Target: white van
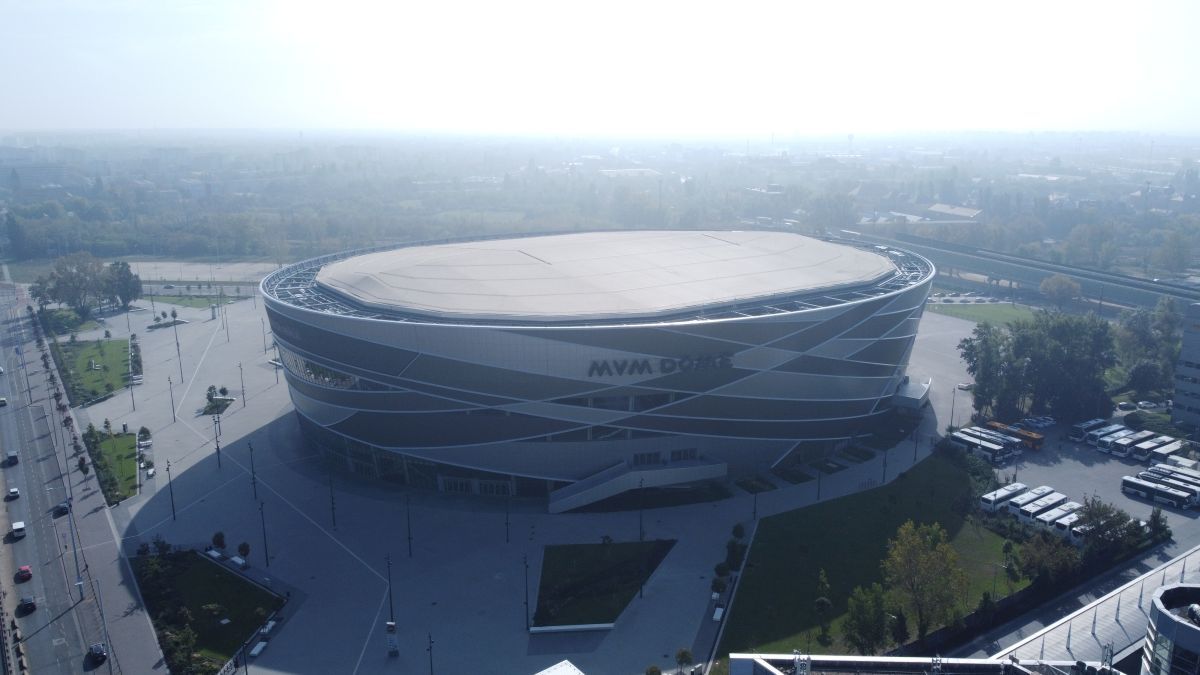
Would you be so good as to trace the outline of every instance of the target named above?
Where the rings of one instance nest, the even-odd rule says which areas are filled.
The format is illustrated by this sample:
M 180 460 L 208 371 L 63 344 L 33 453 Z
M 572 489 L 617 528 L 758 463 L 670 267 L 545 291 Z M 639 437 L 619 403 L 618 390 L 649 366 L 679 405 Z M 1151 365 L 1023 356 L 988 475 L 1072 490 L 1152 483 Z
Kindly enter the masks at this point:
M 25 537 L 26 533 L 26 524 L 22 521 L 17 521 L 12 523 L 12 535 L 14 539 L 19 539 Z

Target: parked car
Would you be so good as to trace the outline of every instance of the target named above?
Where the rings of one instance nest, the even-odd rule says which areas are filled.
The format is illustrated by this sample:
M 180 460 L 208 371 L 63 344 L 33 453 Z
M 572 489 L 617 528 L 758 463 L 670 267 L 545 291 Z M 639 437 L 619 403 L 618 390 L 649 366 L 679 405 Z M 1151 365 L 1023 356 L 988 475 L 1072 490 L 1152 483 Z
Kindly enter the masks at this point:
M 106 646 L 104 643 L 95 643 L 89 646 L 87 654 L 88 659 L 94 664 L 100 664 L 106 661 L 108 657 Z
M 12 500 L 16 499 L 20 497 L 20 492 L 18 488 L 14 487 L 8 490 L 7 495 L 7 500 Z
M 27 565 L 19 566 L 16 576 L 17 580 L 22 581 L 32 580 L 33 574 L 31 566 Z
M 57 504 L 54 508 L 52 512 L 53 517 L 58 517 L 66 515 L 70 510 L 70 506 L 69 502 L 64 501 Z
M 1136 406 L 1140 409 L 1152 409 L 1158 407 L 1157 403 L 1150 401 L 1139 401 Z
M 1129 411 L 1136 410 L 1137 406 L 1131 402 L 1123 401 L 1118 404 L 1117 407 L 1120 410 L 1125 411 Z
M 37 605 L 35 601 L 32 597 L 22 597 L 19 602 L 18 607 L 18 611 L 25 613 L 31 612 L 37 608 Z

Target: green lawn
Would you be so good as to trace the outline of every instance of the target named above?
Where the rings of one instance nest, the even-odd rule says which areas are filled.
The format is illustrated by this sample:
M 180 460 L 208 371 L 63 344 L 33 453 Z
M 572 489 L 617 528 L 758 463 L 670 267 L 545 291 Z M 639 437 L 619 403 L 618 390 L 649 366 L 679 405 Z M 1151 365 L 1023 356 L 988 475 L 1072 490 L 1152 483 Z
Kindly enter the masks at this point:
M 61 374 L 72 401 L 77 405 L 102 396 L 111 391 L 118 391 L 126 386 L 128 371 L 128 339 L 110 339 L 94 341 L 58 341 L 55 346 L 60 355 L 59 364 L 64 370 Z M 93 363 L 99 368 L 92 368 Z
M 223 296 L 217 295 L 147 295 L 140 300 L 143 305 L 150 303 L 152 297 L 156 307 L 160 303 L 201 309 L 208 308 L 213 304 L 223 304 L 230 300 L 248 299 L 253 286 L 247 283 L 242 287 L 244 295 L 238 296 L 231 293 Z
M 840 627 L 852 588 L 882 581 L 880 562 L 885 556 L 888 541 L 904 521 L 939 522 L 946 530 L 971 583 L 963 606 L 974 609 L 984 591 L 992 591 L 994 563 L 1004 563 L 1002 538 L 963 516 L 971 501 L 970 482 L 966 469 L 938 453 L 887 486 L 762 520 L 760 524 L 718 654 L 745 651 L 788 653 L 794 648 L 811 653 L 852 653 L 851 647 L 842 642 Z M 834 606 L 833 643 L 825 647 L 817 643 L 818 625 L 813 608 L 819 570 L 826 570 Z M 1026 579 L 1009 586 L 1001 569 L 995 579 L 998 598 L 1027 585 Z M 916 630 L 910 616 L 910 630 Z
M 103 456 L 105 470 L 111 470 L 116 481 L 116 486 L 113 494 L 106 494 L 109 503 L 116 503 L 137 494 L 138 486 L 138 467 L 135 434 L 117 434 L 111 439 L 102 434 L 99 449 Z
M 228 661 L 261 624 L 270 613 L 283 605 L 283 600 L 218 564 L 204 559 L 197 552 L 183 552 L 159 558 L 168 584 L 145 583 L 145 570 L 149 557 L 133 558 L 133 563 L 162 644 L 162 620 L 167 616 L 175 617 L 179 606 L 186 607 L 196 636 L 195 653 L 207 662 L 205 667 L 195 668 L 196 672 L 214 672 Z M 221 610 L 214 614 L 203 607 L 214 604 L 219 605 Z M 229 619 L 228 623 L 220 624 L 221 619 Z
M 539 626 L 613 623 L 673 546 L 674 540 L 549 546 L 545 547 L 534 625 Z
M 986 321 L 996 324 L 1005 324 L 1018 319 L 1032 319 L 1034 312 L 1030 308 L 1020 305 L 1016 306 L 1006 303 L 927 303 L 926 310 L 979 323 Z

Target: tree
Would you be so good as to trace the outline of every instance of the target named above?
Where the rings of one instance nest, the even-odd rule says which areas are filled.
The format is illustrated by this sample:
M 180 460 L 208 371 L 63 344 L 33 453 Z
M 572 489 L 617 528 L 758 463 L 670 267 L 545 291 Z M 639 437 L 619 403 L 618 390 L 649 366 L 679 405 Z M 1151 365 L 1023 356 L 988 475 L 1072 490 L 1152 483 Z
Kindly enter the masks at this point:
M 220 549 L 224 549 L 226 545 L 225 536 L 224 531 L 216 531 L 212 537 L 212 544 L 214 548 Z
M 825 645 L 830 639 L 829 637 L 830 619 L 832 614 L 833 608 L 831 600 L 824 596 L 819 596 L 814 601 L 814 613 L 816 614 L 821 632 L 819 640 Z
M 1064 305 L 1080 296 L 1081 288 L 1078 283 L 1069 277 L 1059 274 L 1044 278 L 1039 287 L 1040 292 L 1061 311 Z
M 1174 273 L 1184 272 L 1191 260 L 1190 243 L 1179 231 L 1171 231 L 1166 236 L 1162 244 L 1155 252 L 1155 260 L 1157 264 L 1167 271 Z
M 138 440 L 143 441 L 151 439 L 151 431 L 145 426 L 141 426 L 138 431 Z
M 239 555 L 244 559 L 248 557 L 250 552 L 250 545 L 244 541 L 239 543 L 237 549 Z
M 910 636 L 907 623 L 907 618 L 902 608 L 897 607 L 890 625 L 892 641 L 898 645 L 903 645 L 909 640 Z
M 84 475 L 85 479 L 89 475 L 90 467 L 87 462 L 85 457 L 79 456 L 77 464 L 78 470 Z
M 645 669 L 644 674 L 647 675 L 661 675 L 662 671 L 657 665 L 650 665 Z
M 694 660 L 692 653 L 687 647 L 682 647 L 676 651 L 675 658 L 676 662 L 679 667 L 679 672 L 682 673 L 683 667 L 692 664 Z
M 1134 391 L 1138 398 L 1142 398 L 1146 394 L 1160 387 L 1162 383 L 1162 372 L 1158 363 L 1151 360 L 1141 360 L 1130 369 L 1127 382 L 1127 386 Z
M 887 642 L 887 621 L 886 600 L 884 590 L 880 584 L 876 583 L 868 587 L 859 586 L 854 589 L 848 601 L 847 614 L 842 626 L 846 640 L 862 655 L 875 655 Z
M 123 261 L 118 261 L 110 264 L 105 271 L 105 288 L 107 295 L 123 308 L 127 310 L 132 301 L 141 297 L 143 292 L 141 280 L 139 276 L 133 273 L 128 263 Z
M 47 288 L 51 298 L 72 308 L 82 318 L 89 316 L 93 306 L 103 293 L 103 267 L 101 262 L 89 253 L 81 252 L 56 259 L 48 279 L 43 282 Z
M 1153 508 L 1148 524 L 1149 533 L 1154 540 L 1165 540 L 1171 538 L 1172 532 L 1170 527 L 1161 508 L 1157 506 Z
M 900 527 L 895 538 L 889 541 L 887 558 L 882 563 L 884 575 L 889 587 L 916 618 L 918 639 L 924 638 L 932 624 L 947 620 L 956 604 L 962 598 L 967 582 L 966 575 L 960 566 L 957 553 L 946 539 L 945 532 L 938 523 L 915 525 L 910 519 Z
M 211 403 L 217 395 L 217 389 L 215 385 L 209 385 L 206 392 L 206 400 Z
M 1079 570 L 1080 562 L 1079 553 L 1075 547 L 1046 532 L 1040 532 L 1023 544 L 1020 559 L 1020 568 L 1023 574 L 1033 580 L 1035 584 L 1045 587 L 1051 586 L 1064 580 Z

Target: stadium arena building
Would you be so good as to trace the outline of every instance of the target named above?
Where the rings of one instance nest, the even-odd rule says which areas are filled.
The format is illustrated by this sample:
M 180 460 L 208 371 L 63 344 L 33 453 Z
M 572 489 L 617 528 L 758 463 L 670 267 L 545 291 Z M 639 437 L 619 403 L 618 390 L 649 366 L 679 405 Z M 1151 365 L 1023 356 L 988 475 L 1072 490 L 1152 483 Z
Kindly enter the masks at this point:
M 915 254 L 882 247 L 848 245 L 779 231 L 607 231 L 431 243 L 349 252 L 312 259 L 277 270 L 261 282 L 266 308 L 303 434 L 354 472 L 441 490 L 496 495 L 549 495 L 550 511 L 566 511 L 634 488 L 683 484 L 761 470 L 802 451 L 830 452 L 890 411 L 905 371 L 934 272 L 931 262 Z

